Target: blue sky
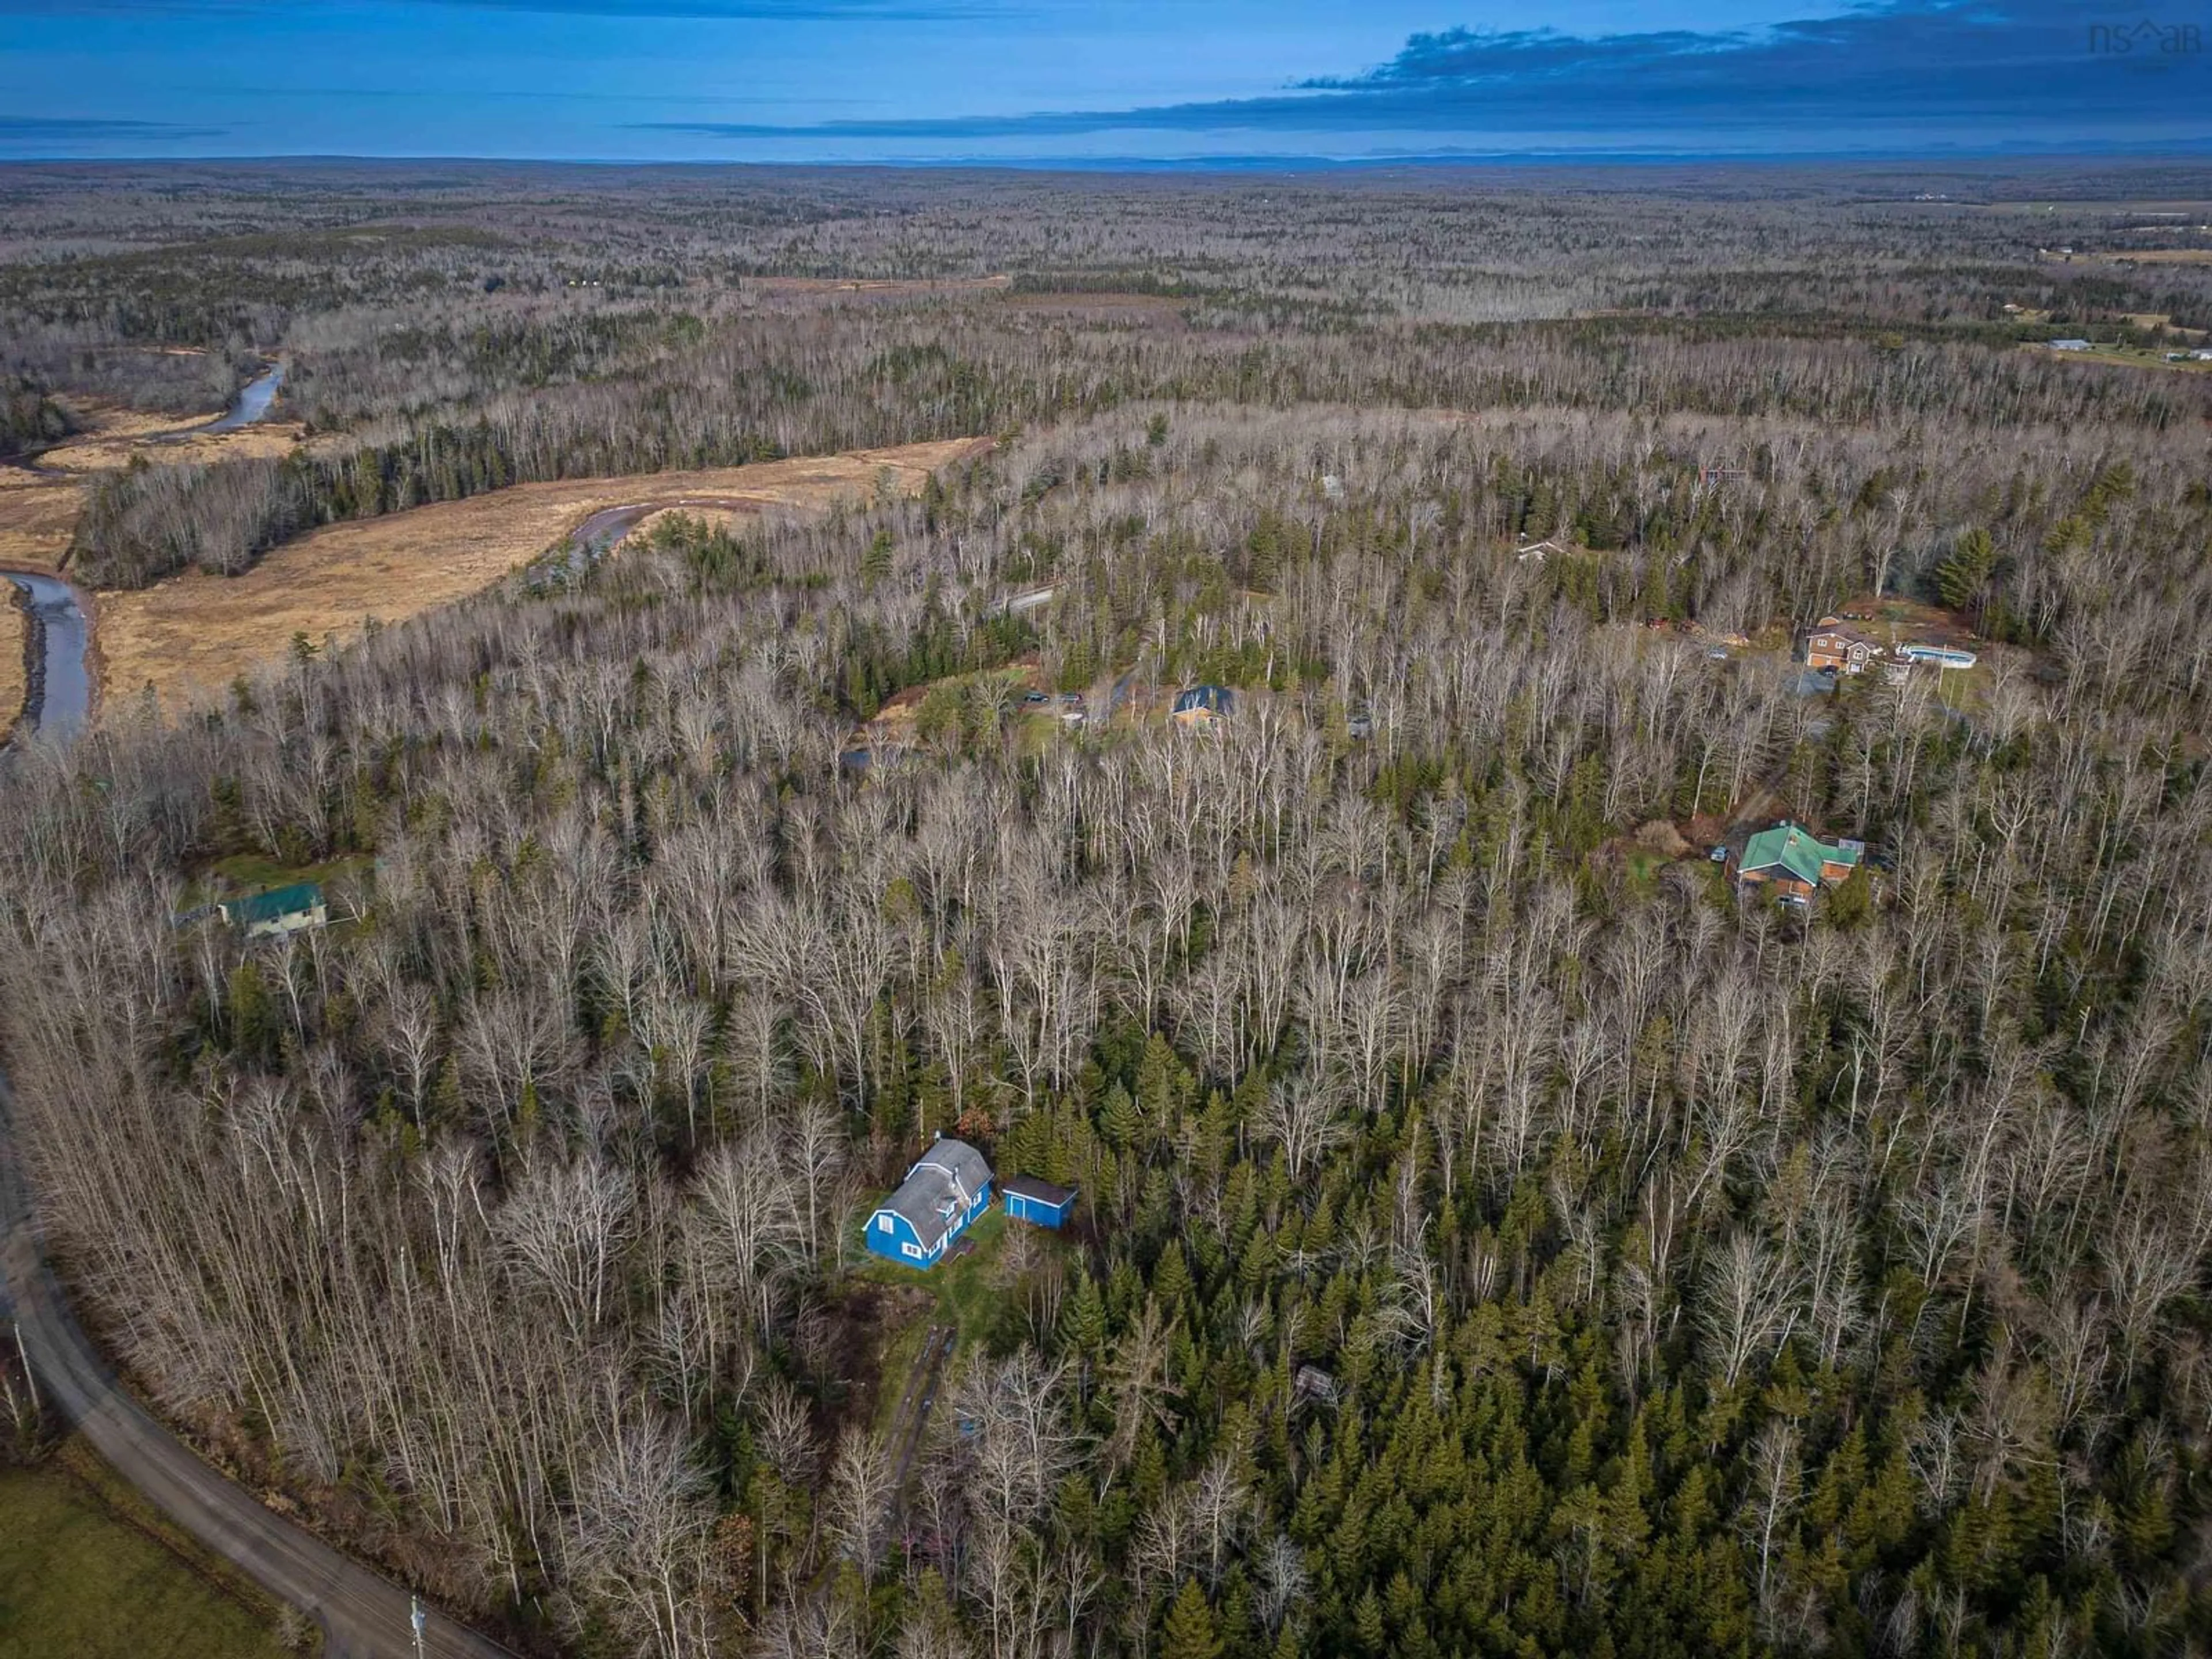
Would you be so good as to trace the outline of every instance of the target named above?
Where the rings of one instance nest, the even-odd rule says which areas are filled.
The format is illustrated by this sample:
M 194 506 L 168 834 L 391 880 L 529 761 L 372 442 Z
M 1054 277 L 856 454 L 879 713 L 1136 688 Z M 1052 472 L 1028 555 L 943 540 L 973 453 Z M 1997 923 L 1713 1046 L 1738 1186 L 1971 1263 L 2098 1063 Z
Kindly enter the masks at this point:
M 1389 155 L 1536 151 L 1776 153 L 2185 146 L 2212 140 L 2212 0 L 2160 0 L 2132 11 L 2060 0 L 1905 0 L 1850 6 L 1810 0 L 1550 0 L 1539 10 L 1473 0 L 0 0 L 0 156 L 349 155 L 813 161 Z

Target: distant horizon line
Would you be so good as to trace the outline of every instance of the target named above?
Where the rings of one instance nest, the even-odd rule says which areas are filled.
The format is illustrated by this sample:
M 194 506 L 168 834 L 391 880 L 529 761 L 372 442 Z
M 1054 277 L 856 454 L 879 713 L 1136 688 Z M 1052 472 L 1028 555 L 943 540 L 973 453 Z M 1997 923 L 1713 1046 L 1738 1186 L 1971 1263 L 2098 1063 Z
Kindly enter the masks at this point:
M 2119 141 L 2014 142 L 1994 145 L 1873 146 L 1845 149 L 1802 150 L 1623 149 L 1485 150 L 1443 149 L 1361 155 L 1217 153 L 1166 157 L 1069 155 L 831 158 L 784 160 L 703 157 L 546 156 L 488 154 L 303 152 L 113 155 L 63 154 L 0 155 L 0 169 L 19 167 L 426 165 L 652 169 L 1140 173 L 1239 173 L 1364 171 L 1403 167 L 1712 166 L 1844 165 L 1878 163 L 2052 162 L 2077 160 L 2152 161 L 2163 159 L 2212 160 L 2212 135 L 2141 144 Z

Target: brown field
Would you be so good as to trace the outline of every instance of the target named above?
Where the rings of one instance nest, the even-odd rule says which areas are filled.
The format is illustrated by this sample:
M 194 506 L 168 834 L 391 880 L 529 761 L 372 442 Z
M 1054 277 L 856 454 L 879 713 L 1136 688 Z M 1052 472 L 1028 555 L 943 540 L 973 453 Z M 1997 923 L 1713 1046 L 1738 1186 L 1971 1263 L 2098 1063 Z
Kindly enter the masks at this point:
M 69 545 L 82 503 L 82 487 L 70 479 L 48 477 L 21 468 L 0 466 L 0 564 L 47 569 L 56 568 Z
M 24 654 L 27 620 L 15 602 L 21 591 L 0 579 L 0 741 L 4 741 L 21 711 L 27 690 L 24 674 Z
M 182 417 L 79 401 L 72 411 L 88 430 L 40 454 L 36 469 L 0 465 L 0 563 L 57 569 L 71 540 L 88 480 L 142 458 L 156 466 L 258 457 L 281 457 L 300 442 L 302 428 L 295 423 L 264 422 L 222 434 L 188 433 L 190 427 L 215 418 L 221 411 Z
M 933 471 L 983 453 L 991 441 L 969 438 L 708 471 L 521 485 L 477 497 L 324 528 L 272 552 L 245 575 L 228 579 L 192 572 L 145 590 L 98 594 L 97 623 L 107 708 L 133 706 L 149 687 L 165 711 L 173 713 L 262 664 L 281 658 L 296 634 L 317 641 L 352 636 L 368 617 L 392 623 L 478 592 L 559 543 L 592 512 L 630 504 L 708 502 L 719 513 L 824 509 L 841 497 L 863 498 L 883 482 L 903 494 L 917 493 Z
M 1069 306 L 1109 309 L 1182 309 L 1196 303 L 1191 296 L 1117 290 L 1068 289 L 1031 290 L 1009 295 L 1008 305 L 1019 308 L 1053 308 Z
M 179 423 L 172 417 L 161 417 L 159 423 L 138 431 L 102 431 L 71 441 L 40 455 L 41 467 L 83 476 L 119 468 L 141 456 L 155 465 L 175 465 L 223 460 L 283 457 L 300 442 L 303 429 L 298 423 L 266 422 L 223 433 L 187 433 L 164 438 L 159 434 L 177 432 Z
M 2118 264 L 2212 264 L 2212 246 L 2119 251 L 2093 255 L 2100 262 Z
M 2088 362 L 2132 368 L 2146 367 L 2183 372 L 2203 372 L 2212 369 L 2212 363 L 2194 361 L 2166 362 L 2163 347 L 2149 349 L 2093 348 L 2089 349 L 2061 353 L 2051 351 L 2047 346 L 2032 343 L 2022 348 L 2044 353 L 2055 362 Z
M 2212 211 L 2212 201 L 2198 198 L 2146 198 L 2119 201 L 2063 198 L 2044 200 L 2023 199 L 1979 204 L 1980 212 L 2008 216 L 2047 216 L 2054 213 L 2084 214 L 2117 220 L 2159 213 L 2182 212 L 2199 220 Z
M 96 441 L 112 441 L 143 438 L 178 430 L 218 418 L 221 410 L 195 415 L 134 410 L 89 398 L 64 397 L 59 399 L 78 426 L 78 434 L 65 441 L 64 446 Z
M 1113 292 L 1069 292 L 1008 294 L 1004 302 L 1010 308 L 1085 322 L 1176 328 L 1185 326 L 1185 314 L 1195 302 L 1188 297 Z
M 981 277 L 929 279 L 859 279 L 787 276 L 755 276 L 743 279 L 743 289 L 769 295 L 859 295 L 884 297 L 997 291 L 1012 288 L 1012 276 L 1002 274 Z

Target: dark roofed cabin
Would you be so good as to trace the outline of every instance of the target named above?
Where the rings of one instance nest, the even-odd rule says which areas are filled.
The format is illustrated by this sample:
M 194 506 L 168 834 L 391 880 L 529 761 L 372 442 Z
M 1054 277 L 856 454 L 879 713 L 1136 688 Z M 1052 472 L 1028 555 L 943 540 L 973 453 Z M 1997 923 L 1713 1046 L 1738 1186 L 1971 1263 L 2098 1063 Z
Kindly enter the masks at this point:
M 1010 1218 L 1054 1230 L 1060 1228 L 1072 1210 L 1078 1194 L 1075 1189 L 1061 1187 L 1025 1174 L 1009 1178 L 1001 1185 L 1006 1211 Z
M 1228 688 L 1209 684 L 1188 688 L 1178 694 L 1173 704 L 1172 719 L 1183 725 L 1206 725 L 1229 716 L 1233 708 L 1234 695 Z
M 872 1253 L 918 1267 L 933 1267 L 990 1203 L 993 1175 L 981 1152 L 963 1140 L 940 1137 L 912 1167 L 903 1182 L 870 1217 L 866 1231 L 866 1245 Z

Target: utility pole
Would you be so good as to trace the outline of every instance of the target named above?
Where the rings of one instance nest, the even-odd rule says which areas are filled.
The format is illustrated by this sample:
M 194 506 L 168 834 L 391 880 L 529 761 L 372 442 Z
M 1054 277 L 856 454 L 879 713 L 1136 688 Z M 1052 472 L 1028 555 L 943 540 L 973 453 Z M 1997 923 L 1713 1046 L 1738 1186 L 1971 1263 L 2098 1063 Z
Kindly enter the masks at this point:
M 425 1643 L 426 1615 L 417 1595 L 410 1595 L 410 1621 L 416 1659 L 425 1659 Z
M 36 1381 L 28 1360 L 20 1319 L 13 1321 L 15 1337 L 34 1415 L 40 1409 Z

